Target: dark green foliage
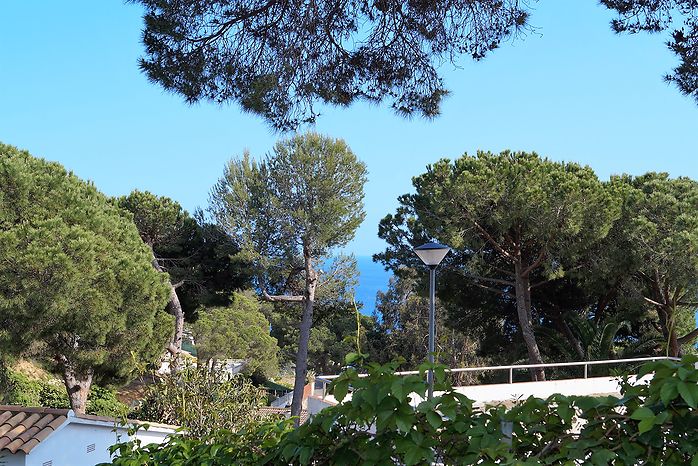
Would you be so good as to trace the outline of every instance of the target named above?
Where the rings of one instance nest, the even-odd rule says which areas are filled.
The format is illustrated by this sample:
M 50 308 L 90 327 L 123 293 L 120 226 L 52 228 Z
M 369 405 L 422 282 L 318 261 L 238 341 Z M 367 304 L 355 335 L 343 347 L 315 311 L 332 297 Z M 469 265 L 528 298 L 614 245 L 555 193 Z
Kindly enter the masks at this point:
M 357 351 L 356 338 L 357 329 L 356 314 L 362 303 L 354 303 L 354 289 L 358 280 L 358 271 L 355 258 L 347 256 L 340 256 L 322 265 L 322 275 L 328 277 L 317 291 L 308 349 L 308 368 L 318 374 L 333 374 L 341 371 L 346 354 Z M 299 335 L 298 322 L 301 318 L 300 307 L 278 302 L 272 307 L 265 307 L 272 328 L 271 333 L 279 342 L 281 363 L 285 366 L 291 365 L 296 357 Z M 366 334 L 374 328 L 373 319 L 367 316 L 360 315 L 361 339 L 359 344 L 366 344 Z
M 223 430 L 237 431 L 260 420 L 257 410 L 260 406 L 264 406 L 265 394 L 263 390 L 255 386 L 242 374 L 231 376 L 219 369 L 202 367 L 186 366 L 174 374 L 159 376 L 154 384 L 149 386 L 145 397 L 140 406 L 131 416 L 137 419 L 180 426 L 185 428 L 187 437 L 202 438 Z
M 231 304 L 227 307 L 206 308 L 199 311 L 199 318 L 191 327 L 197 351 L 198 360 L 205 363 L 229 359 L 243 360 L 245 365 L 244 372 L 249 373 L 258 372 L 267 376 L 274 376 L 278 371 L 278 361 L 277 354 L 279 350 L 276 339 L 270 335 L 270 324 L 261 309 L 262 305 L 253 293 L 233 293 Z
M 0 393 L 2 394 L 1 403 L 6 404 L 35 407 L 33 406 L 41 406 L 55 408 L 65 408 L 69 407 L 69 401 L 63 384 L 57 380 L 50 381 L 33 379 L 24 374 L 7 368 L 0 387 Z
M 395 215 L 388 215 L 380 223 L 378 235 L 389 243 L 389 249 L 375 257 L 398 274 L 403 266 L 419 267 L 419 261 L 411 249 L 434 238 L 454 248 L 454 254 L 449 255 L 440 269 L 446 277 L 440 281 L 449 288 L 449 293 L 440 292 L 440 297 L 453 303 L 460 298 L 457 283 L 465 281 L 494 295 L 487 298 L 476 292 L 470 302 L 457 307 L 482 313 L 482 305 L 490 305 L 498 315 L 508 311 L 507 325 L 515 324 L 525 343 L 530 363 L 541 363 L 542 359 L 532 327 L 547 317 L 546 310 L 555 310 L 553 306 L 541 306 L 536 296 L 540 287 L 566 278 L 587 265 L 587 253 L 607 235 L 619 213 L 618 201 L 589 168 L 572 163 L 555 162 L 531 153 L 505 151 L 499 154 L 480 152 L 475 156 L 464 155 L 454 161 L 442 160 L 427 167 L 426 173 L 412 179 L 416 193 L 399 196 L 400 206 Z M 556 302 L 560 299 L 550 292 L 544 295 Z M 482 321 L 475 316 L 473 322 Z
M 315 306 L 324 307 L 321 297 L 342 294 L 351 284 L 336 277 L 353 277 L 348 271 L 355 267 L 354 261 L 330 258 L 334 252 L 348 243 L 365 217 L 363 202 L 367 173 L 365 164 L 359 160 L 344 141 L 311 132 L 280 141 L 275 145 L 273 153 L 267 155 L 262 162 L 253 161 L 248 154 L 229 162 L 222 177 L 212 190 L 210 210 L 220 227 L 240 245 L 242 258 L 253 265 L 255 288 L 264 299 L 279 305 L 291 304 L 303 308 L 299 324 L 292 412 L 298 415 L 307 374 L 307 359 L 311 328 L 314 323 Z
M 104 382 L 128 380 L 140 364 L 154 362 L 161 356 L 170 326 L 170 319 L 163 311 L 167 298 L 166 277 L 152 269 L 149 249 L 143 243 L 133 222 L 90 183 L 81 180 L 58 164 L 45 161 L 10 146 L 0 145 L 0 289 L 0 347 L 14 354 L 30 354 L 50 364 L 57 364 L 67 383 L 74 387 L 70 401 L 76 411 L 83 411 L 92 378 Z
M 520 2 L 479 0 L 464 3 L 441 0 L 415 2 L 402 0 L 360 1 L 323 0 L 309 3 L 301 1 L 257 0 L 247 2 L 200 0 L 179 1 L 135 0 L 146 7 L 144 39 L 146 54 L 139 64 L 151 81 L 181 95 L 189 102 L 208 100 L 218 103 L 237 102 L 244 110 L 261 115 L 275 128 L 283 130 L 295 129 L 301 123 L 314 122 L 318 114 L 313 105 L 319 102 L 346 107 L 356 100 L 381 101 L 388 98 L 397 113 L 407 115 L 416 114 L 430 117 L 438 115 L 441 101 L 447 92 L 436 68 L 444 59 L 456 63 L 462 54 L 478 60 L 524 26 L 528 15 Z
M 404 358 L 406 370 L 412 370 L 427 358 L 428 346 L 426 331 L 428 324 L 428 294 L 419 288 L 419 283 L 413 276 L 391 277 L 388 290 L 378 293 L 376 310 L 381 319 L 376 318 L 376 327 L 374 332 L 368 334 L 369 346 L 367 352 L 373 361 L 384 363 Z M 474 338 L 448 322 L 448 311 L 437 298 L 436 307 L 436 361 L 449 367 L 470 367 L 490 365 L 488 360 L 481 358 L 481 342 L 483 337 Z M 456 386 L 473 382 L 476 378 L 471 373 L 461 373 L 456 375 Z
M 195 217 L 198 227 L 192 240 L 182 245 L 180 254 L 189 260 L 189 267 L 193 272 L 178 290 L 183 307 L 188 320 L 193 321 L 192 312 L 197 306 L 225 306 L 230 304 L 233 292 L 249 288 L 251 284 L 251 265 L 239 257 L 240 248 L 224 230 L 217 225 L 208 221 L 200 211 L 195 213 Z M 172 272 L 179 273 L 176 267 Z M 170 253 L 165 251 L 165 255 Z
M 116 398 L 116 393 L 112 390 L 97 386 L 93 386 L 88 397 L 87 413 L 89 414 L 113 417 L 117 419 L 122 419 L 126 417 L 130 408 Z
M 229 304 L 232 292 L 244 287 L 248 279 L 244 262 L 232 259 L 239 251 L 237 245 L 222 231 L 216 225 L 208 223 L 200 212 L 193 217 L 175 201 L 169 198 L 135 190 L 128 195 L 115 200 L 116 204 L 133 215 L 133 219 L 143 240 L 152 250 L 159 270 L 167 272 L 172 284 L 176 284 L 176 292 L 187 321 L 194 321 L 200 305 L 219 306 Z
M 150 80 L 182 96 L 190 103 L 207 100 L 219 103 L 237 102 L 244 110 L 263 116 L 275 129 L 288 130 L 316 120 L 318 115 L 317 102 L 346 107 L 356 100 L 379 102 L 389 100 L 397 114 L 433 117 L 439 113 L 441 101 L 448 94 L 437 66 L 445 61 L 457 65 L 465 54 L 477 60 L 526 27 L 529 15 L 535 4 L 510 0 L 455 2 L 443 0 L 421 1 L 390 0 L 370 1 L 323 0 L 309 3 L 300 1 L 258 0 L 244 2 L 211 0 L 132 0 L 145 6 L 143 41 L 146 51 L 139 64 Z M 601 4 L 619 14 L 610 24 L 617 33 L 673 31 L 667 45 L 681 62 L 665 79 L 677 85 L 681 92 L 698 100 L 698 8 L 694 0 L 601 0 Z
M 545 400 L 531 397 L 508 409 L 503 406 L 476 408 L 471 401 L 444 384 L 445 374 L 443 366 L 435 367 L 437 383 L 444 392 L 430 401 L 410 402 L 417 396 L 424 397 L 427 387 L 424 378 L 425 365 L 420 376 L 395 376 L 396 363 L 365 365 L 367 376 L 363 378 L 351 368 L 333 383 L 334 397 L 345 402 L 320 412 L 308 423 L 293 431 L 284 431 L 284 425 L 266 425 L 254 432 L 243 432 L 237 435 L 223 433 L 202 442 L 188 442 L 177 439 L 166 445 L 141 448 L 135 443 L 116 445 L 118 455 L 112 464 L 127 465 L 136 460 L 138 465 L 175 464 L 308 465 L 410 465 L 438 463 L 446 465 L 570 465 L 574 464 L 615 465 L 698 465 L 698 371 L 695 367 L 698 358 L 686 357 L 681 362 L 663 361 L 644 365 L 639 375 L 655 372 L 651 383 L 634 386 L 623 383 L 622 397 L 572 397 L 554 395 Z M 503 434 L 507 426 L 511 427 L 511 436 Z M 344 398 L 351 387 L 351 399 Z
M 210 193 L 210 211 L 220 228 L 241 247 L 240 258 L 252 263 L 256 285 L 261 292 L 265 287 L 271 291 L 295 293 L 303 289 L 300 278 L 304 271 L 303 259 L 304 249 L 312 259 L 315 267 L 321 267 L 328 259 L 328 254 L 350 241 L 365 216 L 363 209 L 363 189 L 367 174 L 365 164 L 358 159 L 344 141 L 311 133 L 279 141 L 272 152 L 261 162 L 254 161 L 249 154 L 229 162 L 222 177 Z
M 357 326 L 355 313 L 351 306 L 344 306 L 339 305 L 335 313 L 316 322 L 311 329 L 308 352 L 308 367 L 317 375 L 339 373 L 344 365 L 344 359 L 347 354 L 357 351 L 356 340 Z M 291 313 L 291 309 L 283 309 L 272 314 L 272 335 L 279 340 L 281 348 L 280 356 L 282 365 L 289 366 L 293 363 L 297 349 L 298 333 L 296 326 L 297 318 Z M 371 317 L 360 314 L 360 344 L 363 348 L 372 343 L 367 340 L 367 335 L 374 331 L 376 321 Z
M 60 408 L 62 409 L 71 408 L 64 384 L 57 379 L 44 380 L 31 378 L 17 371 L 6 369 L 0 383 L 0 404 L 6 404 L 33 407 Z M 87 414 L 122 418 L 128 413 L 128 407 L 117 399 L 114 391 L 93 384 L 87 402 Z
M 661 334 L 644 322 L 638 323 L 627 320 L 617 321 L 610 319 L 598 322 L 589 316 L 570 311 L 563 316 L 562 322 L 571 334 L 571 338 L 556 330 L 549 327 L 539 327 L 536 331 L 546 354 L 559 355 L 560 359 L 568 361 L 624 359 L 646 357 L 659 354 L 664 344 Z M 609 371 L 605 366 L 589 366 L 590 376 L 608 375 Z M 569 376 L 579 376 L 580 371 L 576 368 L 570 370 L 558 369 L 559 372 L 565 373 Z M 613 373 L 619 372 L 615 369 Z
M 631 273 L 625 281 L 626 289 L 637 296 L 652 311 L 667 344 L 666 353 L 677 357 L 685 347 L 691 347 L 698 338 L 698 330 L 695 323 L 695 310 L 698 306 L 698 182 L 684 177 L 673 179 L 665 173 L 648 173 L 638 177 L 622 176 L 611 181 L 625 194 L 623 198 L 623 216 L 616 224 L 614 234 L 626 240 L 618 246 L 631 265 L 626 271 Z
M 245 427 L 236 432 L 225 430 L 218 430 L 208 436 L 201 438 L 179 435 L 171 436 L 164 445 L 153 444 L 143 445 L 139 440 L 113 445 L 110 450 L 115 457 L 111 463 L 106 463 L 100 466 L 116 465 L 121 466 L 162 466 L 166 465 L 197 466 L 206 465 L 210 466 L 249 465 L 264 464 L 264 458 L 268 450 L 278 444 L 281 437 L 292 429 L 292 420 L 270 421 L 256 425 Z
M 399 197 L 400 207 L 380 223 L 379 234 L 391 247 L 374 257 L 404 279 L 421 267 L 411 248 L 434 237 L 455 247 L 440 268 L 437 293 L 448 317 L 444 322 L 449 329 L 480 335 L 480 355 L 508 362 L 524 359 L 521 330 L 529 319 L 538 333 L 547 335 L 542 354 L 548 360 L 577 360 L 637 354 L 667 354 L 675 356 L 691 351 L 698 336 L 694 318 L 698 300 L 698 182 L 685 178 L 670 179 L 666 174 L 649 173 L 640 177 L 620 176 L 601 183 L 588 167 L 549 161 L 530 154 L 507 152 L 497 155 L 482 152 L 475 157 L 464 156 L 454 162 L 440 161 L 414 180 L 416 193 Z M 584 326 L 569 320 L 574 317 L 584 316 Z M 518 256 L 527 272 L 517 273 Z M 582 328 L 593 328 L 594 340 Z M 520 308 L 528 309 L 528 320 Z

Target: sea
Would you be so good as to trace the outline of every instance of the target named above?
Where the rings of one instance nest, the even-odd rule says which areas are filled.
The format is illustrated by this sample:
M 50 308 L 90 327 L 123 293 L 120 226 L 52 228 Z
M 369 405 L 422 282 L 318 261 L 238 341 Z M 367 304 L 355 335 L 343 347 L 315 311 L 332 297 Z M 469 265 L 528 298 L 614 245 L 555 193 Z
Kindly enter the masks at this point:
M 360 311 L 364 314 L 371 315 L 375 309 L 376 297 L 377 292 L 387 290 L 389 281 L 392 274 L 384 269 L 383 265 L 372 261 L 371 256 L 356 256 L 359 273 L 359 282 L 356 291 L 356 301 L 364 304 Z

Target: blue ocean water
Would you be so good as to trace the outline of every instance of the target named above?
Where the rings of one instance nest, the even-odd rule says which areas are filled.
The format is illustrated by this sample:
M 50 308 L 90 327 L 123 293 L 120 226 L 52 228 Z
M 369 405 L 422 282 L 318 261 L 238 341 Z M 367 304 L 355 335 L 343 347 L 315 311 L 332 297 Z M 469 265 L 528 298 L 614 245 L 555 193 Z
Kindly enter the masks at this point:
M 389 280 L 392 274 L 384 270 L 381 264 L 373 262 L 371 256 L 357 256 L 356 258 L 359 271 L 359 283 L 356 290 L 356 301 L 363 303 L 362 314 L 371 315 L 375 307 L 376 295 L 377 291 L 383 291 L 387 290 Z

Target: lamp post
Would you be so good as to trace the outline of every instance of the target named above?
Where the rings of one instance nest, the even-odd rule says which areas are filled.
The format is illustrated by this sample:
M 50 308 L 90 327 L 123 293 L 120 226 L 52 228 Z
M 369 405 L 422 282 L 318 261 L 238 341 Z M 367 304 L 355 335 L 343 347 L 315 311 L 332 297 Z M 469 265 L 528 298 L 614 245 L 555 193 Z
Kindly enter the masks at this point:
M 438 243 L 430 242 L 415 248 L 414 251 L 424 264 L 428 266 L 430 270 L 430 292 L 429 315 L 429 338 L 428 359 L 431 365 L 434 363 L 435 340 L 435 276 L 436 268 L 450 251 L 450 247 Z M 427 377 L 428 385 L 428 399 L 433 398 L 433 388 L 434 384 L 433 375 L 433 369 L 429 369 Z

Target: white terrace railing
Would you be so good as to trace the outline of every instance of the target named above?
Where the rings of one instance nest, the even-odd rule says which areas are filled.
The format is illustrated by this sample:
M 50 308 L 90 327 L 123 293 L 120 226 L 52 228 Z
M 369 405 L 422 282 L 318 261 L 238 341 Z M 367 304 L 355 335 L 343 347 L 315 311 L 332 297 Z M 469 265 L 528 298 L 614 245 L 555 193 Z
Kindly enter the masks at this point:
M 508 371 L 508 384 L 514 384 L 514 371 L 538 368 L 583 367 L 584 379 L 588 379 L 589 370 L 589 366 L 610 365 L 633 363 L 642 363 L 651 361 L 666 360 L 679 361 L 679 358 L 664 356 L 659 357 L 652 357 L 621 359 L 590 361 L 531 364 L 474 367 L 446 369 L 448 373 L 478 372 L 499 371 Z M 322 383 L 322 396 L 325 396 L 327 389 L 327 385 L 340 375 L 320 375 L 315 378 L 316 381 Z M 416 375 L 420 373 L 419 371 L 401 371 L 394 374 L 403 376 L 412 375 Z M 365 377 L 367 374 L 359 374 L 360 377 Z

